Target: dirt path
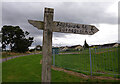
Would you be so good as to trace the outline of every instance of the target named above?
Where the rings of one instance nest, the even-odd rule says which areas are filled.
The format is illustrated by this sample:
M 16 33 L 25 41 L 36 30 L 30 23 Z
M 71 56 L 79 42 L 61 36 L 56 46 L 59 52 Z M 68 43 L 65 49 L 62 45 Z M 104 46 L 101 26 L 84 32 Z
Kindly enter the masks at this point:
M 27 56 L 35 54 L 41 54 L 39 53 L 32 53 L 28 54 L 22 55 L 13 56 L 5 58 L 0 59 L 0 63 L 4 62 L 8 60 L 12 59 L 23 56 Z
M 81 73 L 75 72 L 61 68 L 55 67 L 52 66 L 52 68 L 53 70 L 62 71 L 69 74 L 82 78 L 87 79 L 91 79 L 89 78 L 94 79 L 99 79 L 104 80 L 102 79 L 109 80 L 120 80 L 120 79 L 116 78 L 109 77 L 97 76 L 92 76 L 92 77 L 89 75 L 85 75 Z

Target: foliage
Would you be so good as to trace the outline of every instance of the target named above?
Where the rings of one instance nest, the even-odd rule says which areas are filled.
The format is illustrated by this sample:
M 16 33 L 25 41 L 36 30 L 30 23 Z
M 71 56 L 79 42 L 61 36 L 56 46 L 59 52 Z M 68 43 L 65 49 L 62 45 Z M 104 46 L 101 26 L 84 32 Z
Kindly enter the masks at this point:
M 84 44 L 84 46 L 83 44 L 84 49 L 89 48 L 89 46 L 86 41 L 85 39 Z
M 33 41 L 33 37 L 29 37 L 27 40 L 26 36 L 29 35 L 29 32 L 25 31 L 25 32 L 18 26 L 6 26 L 6 25 L 2 27 L 2 48 L 5 49 L 6 49 L 7 46 L 10 46 L 10 50 L 12 51 L 19 52 L 24 52 L 28 51 L 28 47 L 31 46 L 31 45 Z

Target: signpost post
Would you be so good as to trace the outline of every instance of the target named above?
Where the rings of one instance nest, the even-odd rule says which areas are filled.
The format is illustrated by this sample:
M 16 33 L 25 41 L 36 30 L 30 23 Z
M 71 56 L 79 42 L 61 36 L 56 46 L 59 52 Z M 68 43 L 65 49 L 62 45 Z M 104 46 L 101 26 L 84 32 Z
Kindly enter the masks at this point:
M 50 8 L 45 8 L 44 13 L 44 21 L 40 21 L 28 20 L 29 23 L 33 25 L 33 26 L 43 30 L 43 42 L 42 57 L 43 55 L 42 62 L 42 83 L 46 82 L 50 83 L 51 79 L 51 73 L 52 57 L 52 32 L 70 33 L 78 34 L 91 35 L 92 35 L 99 31 L 95 26 L 91 25 L 79 24 L 71 23 L 63 22 L 53 21 L 54 11 L 54 9 Z

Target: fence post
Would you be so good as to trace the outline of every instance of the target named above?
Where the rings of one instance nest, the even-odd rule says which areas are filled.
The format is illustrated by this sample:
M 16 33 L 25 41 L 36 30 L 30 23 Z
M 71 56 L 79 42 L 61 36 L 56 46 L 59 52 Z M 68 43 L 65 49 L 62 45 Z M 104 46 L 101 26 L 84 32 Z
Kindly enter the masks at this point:
M 53 49 L 53 66 L 55 66 L 55 49 Z
M 90 61 L 90 71 L 92 77 L 92 66 L 91 55 L 91 49 L 89 47 L 89 51 Z
M 96 60 L 97 56 L 96 55 L 97 55 L 97 51 L 95 47 L 95 58 L 94 60 Z M 95 62 L 96 67 L 95 71 L 97 71 L 97 62 L 95 61 L 96 63 Z
M 95 55 L 97 52 L 96 51 L 96 47 L 95 50 Z

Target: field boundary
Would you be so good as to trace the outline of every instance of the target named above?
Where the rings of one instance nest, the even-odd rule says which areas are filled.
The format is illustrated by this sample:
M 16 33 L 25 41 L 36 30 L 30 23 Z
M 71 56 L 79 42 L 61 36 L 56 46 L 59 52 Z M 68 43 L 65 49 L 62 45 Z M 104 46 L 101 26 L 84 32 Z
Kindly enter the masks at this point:
M 118 51 L 119 47 L 106 47 L 104 48 L 91 48 L 85 49 L 78 51 L 79 50 L 74 50 L 74 52 L 68 51 L 64 51 L 66 53 L 63 53 L 63 51 L 56 50 L 55 49 L 53 53 L 51 54 L 53 54 L 53 58 L 52 63 L 54 66 L 63 68 L 69 70 L 75 71 L 76 72 L 80 72 L 84 74 L 84 73 L 87 74 L 91 74 L 91 76 L 94 75 L 98 76 L 99 75 L 104 76 L 102 75 L 110 77 L 117 78 L 117 77 L 120 78 L 120 76 L 118 68 L 119 68 L 118 63 L 119 60 L 118 59 L 119 56 Z
M 73 75 L 81 78 L 88 79 L 94 79 L 107 80 L 120 80 L 119 78 L 108 77 L 100 76 L 93 76 L 87 75 L 80 73 L 69 70 L 67 70 L 63 68 L 57 67 L 52 65 L 52 68 L 53 70 L 62 71 L 71 75 Z M 42 60 L 40 60 L 40 64 L 42 64 Z
M 80 73 L 68 70 L 67 70 L 63 68 L 56 67 L 52 66 L 52 68 L 53 70 L 62 71 L 69 74 L 82 78 L 87 79 L 94 79 L 107 80 L 120 80 L 119 78 L 108 77 L 100 76 L 93 76 L 87 75 Z

